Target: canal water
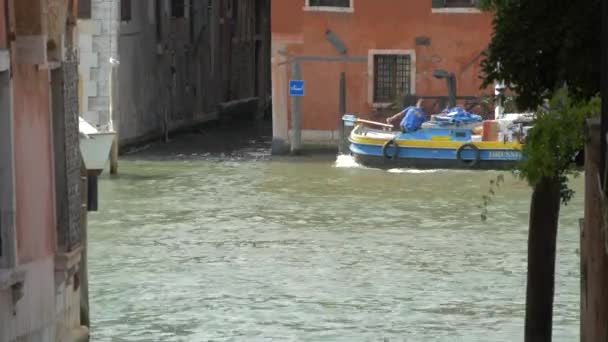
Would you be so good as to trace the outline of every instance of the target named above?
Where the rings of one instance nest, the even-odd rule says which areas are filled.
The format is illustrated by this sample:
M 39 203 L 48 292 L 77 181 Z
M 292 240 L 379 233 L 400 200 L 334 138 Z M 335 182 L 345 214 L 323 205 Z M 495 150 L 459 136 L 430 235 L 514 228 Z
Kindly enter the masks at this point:
M 519 341 L 523 339 L 526 263 L 527 220 L 530 188 L 507 174 L 506 184 L 497 192 L 486 222 L 481 222 L 479 204 L 496 172 L 376 170 L 359 167 L 348 157 L 331 158 L 269 159 L 267 149 L 252 147 L 236 154 L 182 153 L 153 159 L 154 153 L 138 154 L 121 161 L 119 177 L 100 179 L 100 211 L 89 215 L 91 316 L 93 321 L 93 341 L 451 341 Z M 554 341 L 578 340 L 579 279 L 578 220 L 582 215 L 582 179 L 572 181 L 578 195 L 562 212 L 558 242 Z

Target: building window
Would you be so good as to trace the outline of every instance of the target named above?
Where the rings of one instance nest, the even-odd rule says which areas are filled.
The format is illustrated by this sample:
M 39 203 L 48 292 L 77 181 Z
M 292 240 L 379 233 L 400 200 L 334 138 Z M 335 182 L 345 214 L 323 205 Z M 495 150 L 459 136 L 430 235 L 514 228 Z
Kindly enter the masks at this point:
M 155 0 L 155 12 L 156 32 L 156 41 L 161 43 L 162 39 L 162 1 L 160 0 Z
M 435 13 L 481 13 L 478 7 L 479 0 L 432 0 L 432 12 Z
M 171 5 L 171 16 L 175 18 L 181 18 L 185 17 L 185 0 L 172 0 Z
M 305 0 L 305 5 L 304 9 L 310 11 L 321 11 L 344 12 L 353 12 L 353 4 L 354 0 Z
M 477 7 L 476 6 L 476 2 L 472 0 L 444 0 L 445 2 L 444 7 L 457 8 Z
M 132 18 L 132 7 L 131 0 L 121 0 L 120 3 L 121 7 L 120 8 L 121 14 L 120 12 L 121 21 L 130 21 Z
M 78 18 L 81 19 L 91 19 L 92 15 L 91 8 L 91 0 L 79 0 L 78 3 Z
M 394 101 L 399 97 L 412 94 L 411 83 L 411 67 L 412 63 L 410 55 L 396 54 L 378 54 L 373 56 L 373 103 L 389 103 Z

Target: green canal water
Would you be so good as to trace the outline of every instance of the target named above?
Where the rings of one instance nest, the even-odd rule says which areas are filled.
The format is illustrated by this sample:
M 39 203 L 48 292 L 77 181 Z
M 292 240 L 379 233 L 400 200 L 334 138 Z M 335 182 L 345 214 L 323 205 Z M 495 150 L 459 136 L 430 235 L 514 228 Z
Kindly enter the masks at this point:
M 389 172 L 358 167 L 347 157 L 270 160 L 263 151 L 253 152 L 247 158 L 181 155 L 165 160 L 131 158 L 121 162 L 119 177 L 100 179 L 100 211 L 89 215 L 91 316 L 93 321 L 93 341 L 509 341 L 523 340 L 526 261 L 527 215 L 531 189 L 511 176 L 497 194 L 486 223 L 481 222 L 479 205 L 495 172 L 393 170 Z M 558 241 L 554 341 L 574 341 L 578 339 L 579 277 L 579 240 L 577 220 L 582 216 L 582 179 L 573 180 L 577 194 L 570 206 L 563 208 Z

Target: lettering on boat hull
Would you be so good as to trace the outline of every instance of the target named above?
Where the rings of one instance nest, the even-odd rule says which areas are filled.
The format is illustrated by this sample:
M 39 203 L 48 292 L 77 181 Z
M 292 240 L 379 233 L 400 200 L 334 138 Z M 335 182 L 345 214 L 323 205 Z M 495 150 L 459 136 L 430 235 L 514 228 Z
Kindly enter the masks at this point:
M 489 158 L 492 160 L 516 160 L 521 159 L 521 152 L 517 151 L 490 151 L 489 154 Z

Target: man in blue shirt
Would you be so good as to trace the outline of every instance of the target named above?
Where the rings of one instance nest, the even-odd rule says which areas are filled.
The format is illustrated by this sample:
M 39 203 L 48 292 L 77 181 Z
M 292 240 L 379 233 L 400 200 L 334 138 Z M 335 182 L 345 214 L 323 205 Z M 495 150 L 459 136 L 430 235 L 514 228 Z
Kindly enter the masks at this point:
M 387 123 L 394 125 L 400 119 L 400 127 L 403 132 L 412 132 L 418 130 L 421 126 L 426 120 L 426 115 L 422 109 L 423 100 L 419 99 L 416 106 L 411 106 L 406 108 L 400 112 L 386 119 Z

